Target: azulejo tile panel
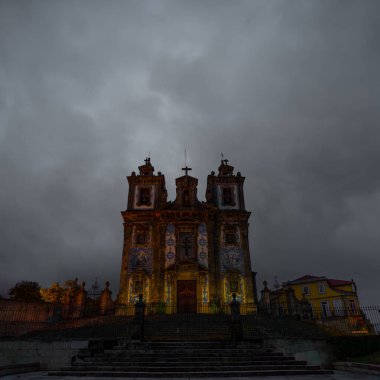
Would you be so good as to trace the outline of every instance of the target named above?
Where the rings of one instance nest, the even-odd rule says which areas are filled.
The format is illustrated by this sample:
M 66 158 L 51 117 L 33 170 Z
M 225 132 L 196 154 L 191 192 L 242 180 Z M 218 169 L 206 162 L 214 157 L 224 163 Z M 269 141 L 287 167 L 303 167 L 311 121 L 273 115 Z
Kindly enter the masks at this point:
M 166 232 L 165 256 L 165 268 L 167 268 L 175 264 L 176 258 L 176 243 L 175 230 L 175 226 L 171 223 L 167 225 Z
M 201 223 L 198 228 L 198 263 L 205 268 L 208 268 L 208 244 L 207 231 L 205 223 Z

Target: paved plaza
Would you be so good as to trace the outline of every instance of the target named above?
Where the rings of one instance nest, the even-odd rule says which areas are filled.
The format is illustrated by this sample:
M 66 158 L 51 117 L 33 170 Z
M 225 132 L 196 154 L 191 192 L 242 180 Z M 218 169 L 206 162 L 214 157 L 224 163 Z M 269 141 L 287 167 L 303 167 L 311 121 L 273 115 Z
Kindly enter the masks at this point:
M 290 380 L 380 380 L 380 375 L 371 375 L 338 371 L 334 371 L 334 374 L 326 375 L 289 376 L 282 376 L 248 377 L 238 377 L 239 380 Z M 52 376 L 47 376 L 47 372 L 35 372 L 31 373 L 5 376 L 1 380 L 37 380 L 41 379 L 60 380 L 114 380 L 118 377 L 74 377 Z M 160 378 L 160 380 L 199 380 L 200 378 L 191 378 L 184 377 L 180 378 Z M 154 378 L 128 378 L 128 380 L 151 380 Z M 222 378 L 201 378 L 203 380 L 219 380 Z M 228 379 L 233 379 L 232 377 Z

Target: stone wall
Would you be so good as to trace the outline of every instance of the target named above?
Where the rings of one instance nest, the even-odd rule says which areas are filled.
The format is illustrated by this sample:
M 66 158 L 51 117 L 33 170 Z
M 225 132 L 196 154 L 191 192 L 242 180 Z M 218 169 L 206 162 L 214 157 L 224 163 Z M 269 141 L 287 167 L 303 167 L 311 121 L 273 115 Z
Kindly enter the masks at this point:
M 28 341 L 0 341 L 0 366 L 16 364 L 34 363 L 39 362 L 42 370 L 56 370 L 62 367 L 71 365 L 72 358 L 78 354 L 80 349 L 88 348 L 88 340 L 83 341 L 66 341 L 50 342 Z
M 270 348 L 275 347 L 275 350 L 284 354 L 285 355 L 294 356 L 296 360 L 306 360 L 311 365 L 319 365 L 323 368 L 330 368 L 332 363 L 332 348 L 325 339 L 302 339 L 298 338 L 278 339 L 274 338 L 265 340 L 265 345 Z
M 52 304 L 41 302 L 29 302 L 17 301 L 4 299 L 0 301 L 0 321 L 25 322 L 44 322 L 48 320 L 53 316 L 54 309 L 54 305 Z

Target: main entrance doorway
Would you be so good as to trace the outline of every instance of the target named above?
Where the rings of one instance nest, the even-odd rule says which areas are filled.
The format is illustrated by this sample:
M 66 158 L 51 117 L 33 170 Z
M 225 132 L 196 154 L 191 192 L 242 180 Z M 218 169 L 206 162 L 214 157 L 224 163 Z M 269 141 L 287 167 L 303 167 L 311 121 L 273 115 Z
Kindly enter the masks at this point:
M 196 283 L 196 280 L 177 280 L 177 313 L 196 313 L 197 311 Z

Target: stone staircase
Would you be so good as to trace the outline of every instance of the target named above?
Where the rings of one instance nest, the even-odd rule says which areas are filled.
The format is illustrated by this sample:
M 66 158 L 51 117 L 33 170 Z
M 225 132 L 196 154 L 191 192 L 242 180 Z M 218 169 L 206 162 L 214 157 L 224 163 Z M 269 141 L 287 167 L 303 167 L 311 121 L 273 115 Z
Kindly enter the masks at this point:
M 297 361 L 292 357 L 288 357 L 264 347 L 262 341 L 240 342 L 234 345 L 230 342 L 214 341 L 178 341 L 128 342 L 121 340 L 110 348 L 104 348 L 108 345 L 92 345 L 92 349 L 83 350 L 68 368 L 63 368 L 59 371 L 51 371 L 48 375 L 60 376 L 126 377 L 164 378 L 175 377 L 239 377 L 260 376 L 326 374 L 333 371 L 322 369 L 318 366 L 307 365 L 306 361 Z

